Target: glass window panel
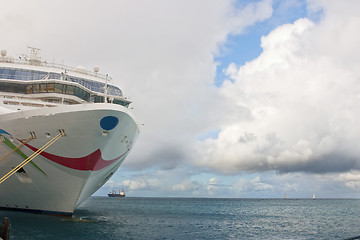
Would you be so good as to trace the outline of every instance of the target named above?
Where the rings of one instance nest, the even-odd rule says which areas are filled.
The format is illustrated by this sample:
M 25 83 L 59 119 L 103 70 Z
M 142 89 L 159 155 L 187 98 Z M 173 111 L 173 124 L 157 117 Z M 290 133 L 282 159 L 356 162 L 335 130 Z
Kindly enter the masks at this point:
M 50 73 L 49 78 L 50 79 L 60 79 L 60 74 L 54 73 Z
M 40 89 L 39 88 L 39 84 L 33 84 L 33 93 L 39 93 Z
M 100 103 L 104 102 L 104 97 L 102 96 L 95 96 L 94 102 L 96 103 Z
M 35 71 L 33 71 L 33 75 L 32 76 L 33 78 L 31 79 L 35 80 L 39 80 L 40 78 L 39 72 Z
M 22 78 L 21 76 L 22 80 L 29 80 L 29 71 L 25 70 L 22 70 Z
M 7 68 L 5 68 L 3 72 L 3 77 L 4 79 L 8 79 L 9 77 L 9 69 Z
M 29 70 L 28 73 L 28 80 L 34 80 L 34 75 L 33 77 L 34 73 L 34 72 Z
M 75 87 L 74 94 L 76 96 L 82 99 L 84 99 L 84 96 L 86 92 L 83 90 L 77 87 Z
M 15 69 L 9 69 L 9 79 L 15 79 Z
M 47 87 L 48 92 L 54 92 L 55 90 L 55 84 L 53 83 L 49 83 L 48 82 Z
M 24 84 L 13 84 L 13 86 L 14 92 L 23 93 L 27 92 L 26 91 L 26 85 Z
M 15 79 L 19 80 L 23 80 L 22 75 L 22 70 L 20 69 L 16 69 L 15 72 Z
M 6 92 L 8 91 L 8 84 L 7 83 L 3 83 L 1 84 L 0 85 L 0 90 Z
M 61 84 L 55 84 L 55 92 L 59 93 L 63 93 L 63 85 Z
M 45 77 L 48 73 L 44 72 L 39 72 L 39 79 L 44 79 Z
M 122 92 L 121 91 L 118 87 L 110 85 L 108 87 L 108 93 L 111 95 L 122 96 Z
M 84 98 L 82 98 L 86 101 L 89 101 L 90 99 L 90 93 L 89 92 L 85 92 Z
M 47 92 L 47 88 L 46 83 L 42 83 L 41 85 L 40 83 L 40 92 L 42 93 L 46 93 Z
M 122 100 L 115 99 L 114 98 L 113 103 L 127 107 L 129 106 L 129 103 L 121 101 Z
M 66 94 L 70 94 L 73 95 L 74 93 L 74 91 L 75 87 L 73 86 L 67 85 L 66 88 Z
M 3 86 L 3 90 L 7 92 L 11 92 L 11 84 L 9 83 L 4 83 Z
M 26 88 L 26 93 L 28 94 L 33 93 L 33 90 L 32 85 L 27 85 Z
M 22 72 L 22 76 L 23 80 L 30 80 L 30 72 L 27 70 L 23 70 Z

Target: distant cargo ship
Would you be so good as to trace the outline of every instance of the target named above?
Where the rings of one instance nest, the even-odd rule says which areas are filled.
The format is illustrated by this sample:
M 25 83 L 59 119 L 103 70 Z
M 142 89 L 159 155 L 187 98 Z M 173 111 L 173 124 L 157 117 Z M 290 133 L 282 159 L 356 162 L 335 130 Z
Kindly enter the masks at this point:
M 107 195 L 110 197 L 123 197 L 127 196 L 125 195 L 125 191 L 123 190 L 119 191 L 119 193 L 115 193 L 117 192 L 113 190 L 112 192 Z

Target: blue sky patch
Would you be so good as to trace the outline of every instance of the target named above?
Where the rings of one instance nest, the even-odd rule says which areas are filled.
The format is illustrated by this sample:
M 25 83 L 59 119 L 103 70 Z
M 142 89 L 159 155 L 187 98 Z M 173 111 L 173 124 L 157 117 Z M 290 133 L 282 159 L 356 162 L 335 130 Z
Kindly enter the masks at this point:
M 218 63 L 215 81 L 215 86 L 220 87 L 227 78 L 226 74 L 224 72 L 231 63 L 234 63 L 239 66 L 255 59 L 262 53 L 261 42 L 261 37 L 269 34 L 273 30 L 279 26 L 296 21 L 297 19 L 306 17 L 311 19 L 318 20 L 322 14 L 321 11 L 309 14 L 307 10 L 306 1 L 302 0 L 294 1 L 287 1 L 275 0 L 272 5 L 273 9 L 273 14 L 270 18 L 255 24 L 247 28 L 243 33 L 236 35 L 229 35 L 226 42 L 220 50 L 220 54 L 213 59 Z
M 198 139 L 200 141 L 204 141 L 204 140 L 209 138 L 216 139 L 218 138 L 218 134 L 219 134 L 221 130 L 220 129 L 216 129 L 214 130 L 210 130 L 199 136 Z

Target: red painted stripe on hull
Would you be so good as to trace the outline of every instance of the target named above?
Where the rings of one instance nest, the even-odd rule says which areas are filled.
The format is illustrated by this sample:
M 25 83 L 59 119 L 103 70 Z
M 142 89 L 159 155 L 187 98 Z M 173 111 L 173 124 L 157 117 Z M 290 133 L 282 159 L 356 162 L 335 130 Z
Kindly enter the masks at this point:
M 104 160 L 101 155 L 102 155 L 100 149 L 97 149 L 97 150 L 90 154 L 86 156 L 78 158 L 73 158 L 63 157 L 45 152 L 40 153 L 40 155 L 56 163 L 69 168 L 77 170 L 88 171 L 95 171 L 100 170 L 108 166 L 114 162 L 121 158 L 127 154 L 129 150 L 120 156 L 114 159 L 110 160 Z M 38 149 L 28 144 L 25 144 L 27 147 L 34 151 L 34 152 L 38 150 Z

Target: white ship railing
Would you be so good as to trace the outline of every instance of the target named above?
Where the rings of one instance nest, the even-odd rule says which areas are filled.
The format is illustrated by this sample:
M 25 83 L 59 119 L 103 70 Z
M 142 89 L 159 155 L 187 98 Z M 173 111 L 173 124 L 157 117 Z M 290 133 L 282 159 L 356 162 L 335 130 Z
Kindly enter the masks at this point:
M 112 79 L 112 78 L 106 74 L 103 74 L 94 72 L 87 70 L 69 66 L 62 64 L 54 63 L 50 63 L 46 61 L 42 61 L 33 59 L 28 60 L 26 59 L 15 59 L 3 57 L 0 57 L 0 62 L 13 63 L 25 65 L 37 66 L 41 66 L 50 67 L 58 69 L 70 71 L 83 74 L 94 77 L 99 78 L 104 80 L 104 82 L 113 80 Z

